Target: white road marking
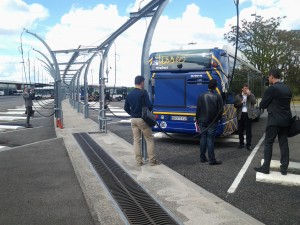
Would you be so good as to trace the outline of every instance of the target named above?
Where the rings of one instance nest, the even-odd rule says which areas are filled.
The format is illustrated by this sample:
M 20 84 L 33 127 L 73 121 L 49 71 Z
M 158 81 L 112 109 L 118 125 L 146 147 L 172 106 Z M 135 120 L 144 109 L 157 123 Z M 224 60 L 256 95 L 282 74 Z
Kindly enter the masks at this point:
M 124 109 L 122 109 L 118 107 L 119 108 L 110 108 L 111 111 L 116 112 L 125 112 Z M 109 112 L 108 110 L 107 112 Z
M 244 165 L 238 174 L 234 181 L 230 187 L 227 192 L 230 193 L 234 193 L 243 177 L 249 166 L 254 157 L 260 146 L 264 140 L 265 136 L 265 134 L 264 134 L 258 143 L 252 151 L 250 155 L 248 157 Z
M 1 152 L 11 149 L 11 147 L 4 146 L 0 146 L 0 152 Z
M 215 139 L 216 141 L 217 142 L 230 142 L 239 143 L 239 139 L 231 138 L 219 138 Z
M 0 116 L 0 121 L 7 121 L 22 120 L 26 120 L 26 117 L 20 117 L 6 116 Z
M 168 137 L 165 133 L 161 132 L 157 132 L 159 133 L 155 133 L 152 135 L 156 138 L 164 138 Z
M 9 125 L 0 125 L 0 129 L 11 130 L 22 129 L 25 127 L 21 126 Z
M 20 108 L 10 109 L 6 109 L 9 111 L 24 111 L 25 113 L 26 108 L 25 110 L 25 106 L 24 108 Z
M 299 171 L 300 173 L 300 163 L 298 162 L 289 162 L 288 170 Z M 270 169 L 279 169 L 281 164 L 280 161 L 276 160 L 271 160 L 270 167 Z M 261 165 L 263 165 L 264 159 L 261 160 Z
M 279 172 L 270 171 L 270 174 L 265 174 L 257 172 L 256 175 L 256 181 L 258 182 L 262 182 L 269 183 L 286 185 L 291 186 L 300 186 L 300 175 L 292 174 L 288 173 L 287 175 L 281 175 L 281 173 Z
M 0 112 L 1 115 L 20 115 L 25 114 L 25 110 L 21 111 L 12 111 L 4 112 Z
M 127 119 L 129 120 L 121 120 L 118 122 L 123 123 L 131 123 L 131 119 Z
M 128 114 L 124 112 L 125 113 L 119 112 L 114 112 L 113 110 L 113 113 L 106 113 L 106 116 L 115 116 L 113 115 L 120 116 L 128 116 L 129 118 L 129 115 Z

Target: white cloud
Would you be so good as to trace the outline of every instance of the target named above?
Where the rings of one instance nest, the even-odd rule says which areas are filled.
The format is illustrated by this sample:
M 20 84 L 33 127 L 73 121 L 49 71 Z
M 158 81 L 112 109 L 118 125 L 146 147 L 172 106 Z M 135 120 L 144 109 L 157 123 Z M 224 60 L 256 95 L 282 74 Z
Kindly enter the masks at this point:
M 1 62 L 0 67 L 0 75 L 1 79 L 21 81 L 22 77 L 22 68 L 20 63 L 22 60 L 19 53 L 21 33 L 24 27 L 31 28 L 35 26 L 38 21 L 45 19 L 48 15 L 48 11 L 42 5 L 38 4 L 27 4 L 21 0 L 1 0 L 0 3 L 0 52 L 1 52 L 0 59 Z M 11 55 L 12 51 L 15 55 Z
M 80 45 L 86 46 L 91 45 L 99 45 L 103 41 L 122 24 L 126 21 L 127 18 L 123 18 L 118 15 L 118 11 L 115 5 L 104 6 L 106 5 L 99 4 L 94 8 L 90 10 L 86 10 L 81 8 L 78 9 L 74 8 L 68 13 L 63 16 L 60 22 L 53 27 L 49 32 L 46 37 L 46 39 L 50 46 L 53 46 L 53 49 L 61 49 L 76 48 Z
M 78 48 L 79 45 L 84 46 L 98 46 L 130 18 L 121 16 L 116 5 L 109 5 L 99 4 L 91 9 L 77 8 L 74 6 L 69 12 L 62 16 L 60 21 L 45 34 L 38 34 L 48 43 L 52 50 L 58 50 Z M 163 14 L 160 18 L 154 33 L 150 51 L 162 51 L 174 49 L 218 47 L 222 47 L 224 43 L 223 35 L 229 30 L 230 26 L 236 24 L 236 17 L 228 18 L 223 28 L 217 28 L 214 18 L 201 16 L 201 8 L 196 4 L 190 4 L 185 7 L 180 17 L 172 18 Z M 141 57 L 143 42 L 150 19 L 148 18 L 139 21 L 118 37 L 109 54 L 108 61 L 109 75 L 109 85 L 114 84 L 115 66 L 115 57 L 114 52 L 116 48 L 116 63 L 117 85 L 121 85 L 132 86 L 134 77 L 140 73 L 141 67 Z M 20 43 L 20 38 L 21 28 L 34 26 L 40 20 L 46 18 L 48 14 L 47 10 L 40 5 L 36 4 L 29 5 L 19 0 L 0 0 L 0 13 L 3 13 L 6 21 L 12 21 L 11 17 L 20 19 L 18 23 L 13 23 L 9 26 L 0 21 L 0 47 L 17 50 Z M 285 29 L 299 27 L 300 22 L 297 18 L 297 8 L 293 6 L 292 0 L 256 0 L 251 7 L 245 8 L 240 11 L 240 19 L 254 20 L 251 14 L 255 13 L 266 18 L 281 16 L 287 16 L 287 19 L 282 24 Z M 22 71 L 20 65 L 20 55 L 16 58 L 9 56 L 5 57 L 2 53 L 1 60 L 0 73 L 1 79 L 13 76 L 15 80 L 21 80 Z M 24 35 L 23 43 L 24 47 L 24 52 L 26 55 L 31 46 L 46 52 L 43 46 L 33 37 L 28 37 L 31 35 Z M 150 0 L 142 1 L 138 0 L 133 4 L 129 5 L 127 9 L 128 13 L 137 11 L 139 7 L 144 7 Z M 99 59 L 98 57 L 90 68 L 94 84 L 98 79 Z M 18 35 L 9 37 L 3 33 L 15 33 Z M 239 0 L 241 4 L 251 0 Z M 192 42 L 196 45 L 187 45 Z M 88 81 L 91 82 L 91 74 Z
M 253 8 L 253 12 L 251 13 L 255 13 L 267 19 L 268 19 L 272 17 L 276 18 L 279 17 L 287 17 L 282 21 L 280 29 L 284 29 L 288 30 L 295 29 L 300 29 L 300 27 L 299 12 L 298 7 L 295 6 L 295 1 L 293 0 L 252 0 Z
M 0 13 L 1 17 L 0 24 L 0 35 L 3 35 L 19 33 L 25 27 L 30 27 L 36 22 L 40 20 L 44 19 L 48 16 L 48 12 L 42 5 L 38 4 L 27 4 L 21 0 L 0 0 Z

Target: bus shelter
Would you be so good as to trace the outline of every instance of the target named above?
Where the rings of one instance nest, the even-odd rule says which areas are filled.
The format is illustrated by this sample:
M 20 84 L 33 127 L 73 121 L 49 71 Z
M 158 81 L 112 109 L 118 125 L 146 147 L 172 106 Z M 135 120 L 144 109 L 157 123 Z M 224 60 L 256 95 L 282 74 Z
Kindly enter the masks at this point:
M 83 105 L 83 114 L 86 119 L 88 116 L 88 82 L 89 68 L 92 62 L 96 57 L 100 57 L 99 78 L 99 113 L 98 118 L 100 131 L 106 132 L 107 117 L 105 115 L 106 110 L 104 106 L 105 100 L 105 94 L 104 90 L 105 86 L 105 79 L 104 75 L 105 71 L 105 64 L 107 60 L 108 53 L 112 45 L 117 37 L 142 18 L 147 17 L 151 18 L 151 21 L 146 32 L 143 44 L 141 59 L 141 74 L 145 77 L 145 81 L 149 81 L 149 74 L 148 59 L 152 37 L 158 20 L 169 0 L 152 0 L 137 12 L 130 13 L 130 18 L 104 41 L 99 46 L 93 47 L 85 47 L 79 46 L 78 48 L 74 49 L 52 50 L 44 40 L 37 35 L 27 30 L 26 33 L 31 34 L 41 41 L 48 51 L 48 56 L 39 50 L 33 49 L 41 55 L 43 59 L 39 59 L 44 63 L 44 69 L 54 78 L 54 89 L 55 95 L 54 99 L 55 103 L 55 114 L 57 126 L 63 129 L 63 111 L 61 106 L 61 102 L 65 95 L 69 93 L 70 104 L 79 111 L 82 106 L 80 100 L 80 77 L 84 79 L 83 86 L 84 90 Z M 145 89 L 149 90 L 149 82 L 145 82 Z

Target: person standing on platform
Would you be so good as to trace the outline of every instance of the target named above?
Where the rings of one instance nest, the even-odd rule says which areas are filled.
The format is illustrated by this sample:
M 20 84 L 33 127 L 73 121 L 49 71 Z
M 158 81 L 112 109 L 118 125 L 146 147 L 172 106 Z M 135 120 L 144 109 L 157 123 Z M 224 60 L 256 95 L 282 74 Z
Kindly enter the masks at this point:
M 249 89 L 248 84 L 244 84 L 241 93 L 235 96 L 234 102 L 234 106 L 237 110 L 238 127 L 239 141 L 239 148 L 241 149 L 245 147 L 244 136 L 244 132 L 246 129 L 246 144 L 247 150 L 251 151 L 252 149 L 251 143 L 252 141 L 252 119 L 256 119 L 256 108 L 255 110 L 256 99 L 254 95 Z
M 255 167 L 254 170 L 261 173 L 269 174 L 271 160 L 274 140 L 278 135 L 278 139 L 280 150 L 281 156 L 280 161 L 281 165 L 280 167 L 280 171 L 282 175 L 286 175 L 289 163 L 289 148 L 288 141 L 287 137 L 289 128 L 292 120 L 292 115 L 290 105 L 292 97 L 292 94 L 289 86 L 280 81 L 281 76 L 278 69 L 271 69 L 269 73 L 268 79 L 271 86 L 267 88 L 260 103 L 259 107 L 262 109 L 267 109 L 268 113 L 268 118 L 265 135 L 264 158 L 264 164 L 260 167 Z
M 126 97 L 125 102 L 124 109 L 131 117 L 131 126 L 133 134 L 133 142 L 136 162 L 138 166 L 142 166 L 143 164 L 141 152 L 141 134 L 143 134 L 145 138 L 147 147 L 147 151 L 151 167 L 162 163 L 155 158 L 154 147 L 154 141 L 152 132 L 152 128 L 148 126 L 142 118 L 142 107 L 143 97 L 145 100 L 145 104 L 151 112 L 153 108 L 146 90 L 144 90 L 144 77 L 140 76 L 135 76 L 135 87 Z

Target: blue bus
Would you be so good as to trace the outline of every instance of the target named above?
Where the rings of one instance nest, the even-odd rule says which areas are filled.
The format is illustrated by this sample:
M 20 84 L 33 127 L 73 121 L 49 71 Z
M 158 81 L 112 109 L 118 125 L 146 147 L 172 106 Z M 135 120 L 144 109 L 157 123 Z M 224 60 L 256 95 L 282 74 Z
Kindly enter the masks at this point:
M 195 120 L 197 99 L 200 94 L 207 91 L 207 87 L 209 80 L 214 79 L 218 80 L 217 92 L 222 95 L 224 102 L 224 112 L 222 118 L 218 123 L 216 136 L 225 136 L 231 134 L 237 130 L 237 123 L 236 110 L 233 104 L 234 96 L 240 92 L 244 83 L 248 83 L 250 90 L 254 93 L 257 98 L 261 97 L 264 83 L 260 71 L 255 68 L 240 51 L 238 51 L 234 76 L 232 77 L 232 73 L 234 61 L 234 50 L 225 46 L 221 49 L 217 48 L 207 49 L 199 49 L 159 52 L 151 53 L 149 61 L 151 76 L 151 91 L 153 107 L 153 112 L 156 116 L 159 126 L 154 126 L 153 131 L 162 131 L 167 133 L 198 134 L 195 127 Z

